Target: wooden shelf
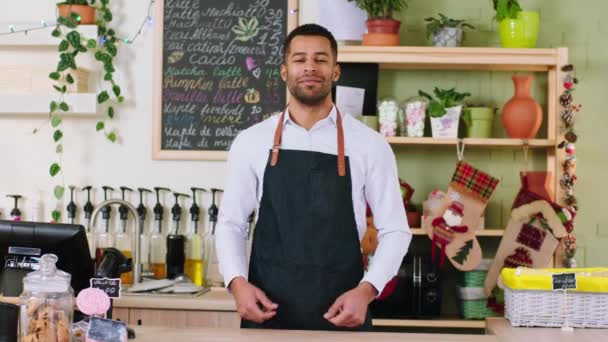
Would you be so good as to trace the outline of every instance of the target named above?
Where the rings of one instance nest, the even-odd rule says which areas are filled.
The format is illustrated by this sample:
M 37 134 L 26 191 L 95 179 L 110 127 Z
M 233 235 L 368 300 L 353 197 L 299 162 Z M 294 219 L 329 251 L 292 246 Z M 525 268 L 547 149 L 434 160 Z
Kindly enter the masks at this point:
M 515 70 L 538 71 L 547 71 L 555 68 L 558 63 L 560 48 L 550 49 L 514 49 L 483 47 L 463 47 L 451 48 L 400 46 L 396 47 L 378 46 L 339 46 L 338 62 L 365 63 L 378 63 L 381 68 L 391 69 L 464 70 L 498 70 L 511 71 Z
M 372 322 L 373 326 L 380 327 L 403 327 L 422 328 L 426 327 L 431 328 L 457 328 L 480 329 L 485 329 L 486 325 L 485 320 L 448 319 L 431 319 L 427 320 L 419 319 L 373 319 Z
M 49 26 L 45 29 L 30 31 L 26 35 L 25 33 L 8 35 L 0 38 L 0 47 L 24 46 L 54 47 L 58 45 L 60 40 L 58 38 L 52 37 L 51 33 L 56 26 Z M 80 25 L 77 29 L 81 36 L 89 39 L 93 39 L 97 40 L 97 25 Z M 35 25 L 20 27 L 22 26 L 15 26 L 16 30 L 26 29 Z
M 476 230 L 476 236 L 481 237 L 502 237 L 504 234 L 504 229 L 478 229 L 480 230 Z M 426 231 L 424 229 L 420 228 L 410 228 L 411 231 L 413 235 L 419 236 L 423 235 L 427 235 Z
M 483 139 L 479 138 L 464 138 L 462 140 L 466 146 L 495 147 L 522 147 L 526 144 L 532 148 L 554 148 L 556 144 L 555 140 L 545 139 L 533 139 L 529 140 L 502 138 L 487 138 Z M 411 137 L 389 137 L 385 139 L 393 146 L 404 145 L 416 145 L 439 146 L 445 146 L 456 145 L 459 139 L 445 139 L 426 137 L 415 138 Z
M 50 102 L 58 99 L 58 95 L 50 93 L 48 94 L 4 94 L 0 93 L 0 115 L 25 114 L 48 114 Z M 66 114 L 93 115 L 97 115 L 97 94 L 93 93 L 77 93 L 73 94 L 66 94 L 63 100 L 70 105 L 70 111 Z

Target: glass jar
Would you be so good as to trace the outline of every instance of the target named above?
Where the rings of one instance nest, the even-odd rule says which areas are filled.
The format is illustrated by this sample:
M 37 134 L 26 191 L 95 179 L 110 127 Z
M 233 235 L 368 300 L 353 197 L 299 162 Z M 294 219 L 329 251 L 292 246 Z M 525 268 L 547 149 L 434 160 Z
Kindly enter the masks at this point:
M 417 137 L 423 137 L 424 135 L 425 120 L 427 107 L 429 102 L 426 98 L 419 96 L 415 96 L 404 101 L 403 105 L 402 114 L 399 121 L 401 127 L 400 132 L 400 136 Z
M 20 341 L 61 342 L 71 342 L 71 327 L 73 318 L 74 296 L 70 283 L 71 277 L 68 273 L 56 269 L 57 256 L 52 254 L 44 254 L 40 260 L 40 270 L 28 273 L 23 280 L 23 291 L 20 297 Z
M 378 102 L 378 106 L 377 107 L 378 111 L 379 131 L 382 136 L 388 137 L 392 137 L 396 136 L 399 128 L 398 123 L 400 115 L 401 110 L 397 101 L 393 98 L 387 98 Z

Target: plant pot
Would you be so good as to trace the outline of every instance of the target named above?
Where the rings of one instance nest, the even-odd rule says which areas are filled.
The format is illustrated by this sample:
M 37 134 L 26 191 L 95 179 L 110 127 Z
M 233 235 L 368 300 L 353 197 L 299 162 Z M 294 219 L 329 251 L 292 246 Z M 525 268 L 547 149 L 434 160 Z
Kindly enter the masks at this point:
M 537 42 L 539 30 L 539 12 L 527 12 L 523 11 L 518 14 L 518 19 L 505 19 L 500 22 L 498 27 L 499 35 L 502 47 L 509 48 L 535 48 Z
M 367 31 L 369 33 L 385 33 L 398 34 L 401 23 L 400 21 L 391 19 L 370 19 L 366 21 Z
M 463 118 L 466 128 L 466 136 L 473 138 L 488 138 L 492 137 L 494 113 L 494 109 L 489 107 L 468 107 L 463 110 Z
M 408 224 L 410 228 L 420 228 L 421 226 L 421 213 L 413 208 L 413 210 L 409 210 L 406 212 Z
M 362 115 L 358 117 L 360 121 L 370 128 L 375 131 L 379 131 L 379 125 L 378 116 L 374 115 Z
M 86 25 L 90 25 L 95 23 L 95 14 L 96 8 L 86 5 L 79 5 L 63 4 L 58 5 L 59 12 L 59 16 L 69 19 L 72 12 L 77 14 L 80 16 L 80 20 L 77 24 Z
M 432 117 L 430 118 L 432 133 L 433 138 L 457 138 L 461 111 L 462 111 L 462 106 L 456 106 L 454 107 L 446 108 L 447 113 L 441 117 Z
M 542 123 L 542 110 L 539 104 L 530 95 L 530 88 L 533 77 L 530 75 L 512 75 L 515 89 L 515 94 L 504 106 L 502 112 L 502 123 L 507 133 L 510 138 L 525 139 L 531 139 L 535 137 Z
M 432 42 L 433 46 L 440 47 L 459 47 L 461 44 L 463 33 L 463 28 L 447 27 L 443 27 L 436 33 L 432 35 Z
M 363 34 L 362 45 L 367 46 L 396 46 L 400 45 L 399 33 L 400 21 L 389 19 L 371 19 L 366 21 L 367 29 L 368 33 Z

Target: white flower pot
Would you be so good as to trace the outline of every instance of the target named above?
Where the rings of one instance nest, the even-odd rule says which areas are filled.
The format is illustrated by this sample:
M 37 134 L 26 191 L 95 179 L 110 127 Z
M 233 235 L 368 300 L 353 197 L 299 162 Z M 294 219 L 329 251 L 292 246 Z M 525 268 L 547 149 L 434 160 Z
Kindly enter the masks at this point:
M 433 46 L 444 47 L 456 47 L 460 46 L 462 40 L 463 32 L 463 28 L 445 27 L 441 29 L 436 33 L 432 37 L 432 42 Z
M 456 106 L 454 107 L 446 108 L 447 113 L 443 116 L 439 118 L 430 117 L 431 124 L 432 134 L 433 138 L 457 138 L 460 118 L 462 106 Z

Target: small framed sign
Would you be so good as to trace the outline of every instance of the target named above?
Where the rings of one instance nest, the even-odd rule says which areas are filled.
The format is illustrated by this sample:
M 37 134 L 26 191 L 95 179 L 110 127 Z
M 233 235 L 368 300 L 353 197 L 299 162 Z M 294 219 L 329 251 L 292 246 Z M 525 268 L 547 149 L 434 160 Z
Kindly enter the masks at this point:
M 101 290 L 105 292 L 110 298 L 120 298 L 121 288 L 121 282 L 120 278 L 90 278 L 90 284 L 92 288 L 96 288 Z
M 552 274 L 552 286 L 554 291 L 573 289 L 577 289 L 577 282 L 575 273 L 563 273 L 559 274 Z
M 90 317 L 89 326 L 87 332 L 87 341 L 89 340 L 99 342 L 126 342 L 128 337 L 126 324 L 124 322 L 105 319 L 93 316 Z

